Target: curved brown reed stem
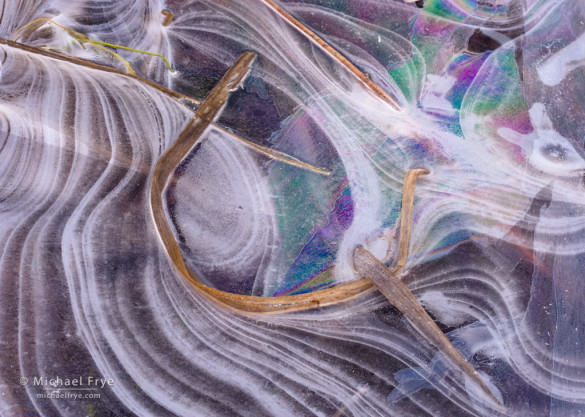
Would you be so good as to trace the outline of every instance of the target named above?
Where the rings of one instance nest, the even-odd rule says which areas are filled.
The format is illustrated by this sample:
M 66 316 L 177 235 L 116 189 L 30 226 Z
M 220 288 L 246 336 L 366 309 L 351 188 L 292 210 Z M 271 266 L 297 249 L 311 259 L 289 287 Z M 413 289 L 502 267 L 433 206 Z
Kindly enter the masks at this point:
M 340 53 L 316 34 L 291 15 L 273 0 L 262 0 L 265 4 L 283 18 L 286 22 L 303 35 L 344 66 L 350 72 L 365 86 L 373 92 L 379 97 L 391 105 L 395 110 L 400 111 L 401 107 L 396 100 L 387 93 Z
M 185 263 L 165 213 L 163 203 L 163 193 L 173 172 L 181 161 L 191 152 L 201 136 L 217 116 L 225 104 L 229 95 L 245 78 L 256 55 L 246 52 L 228 71 L 203 102 L 194 116 L 176 140 L 157 162 L 150 188 L 150 205 L 156 227 L 166 251 L 175 269 L 200 292 L 224 306 L 240 313 L 249 314 L 272 314 L 303 310 L 335 304 L 362 296 L 376 289 L 369 279 L 362 279 L 312 293 L 277 297 L 263 297 L 239 295 L 214 289 L 204 285 L 194 272 L 189 269 Z M 427 171 L 425 170 L 415 170 L 407 174 L 404 189 L 403 208 L 406 212 L 405 217 L 410 219 L 414 192 L 417 176 Z M 410 225 L 405 223 L 401 228 L 401 233 L 407 233 Z
M 160 237 L 174 268 L 199 291 L 214 300 L 235 311 L 246 314 L 272 314 L 303 310 L 330 305 L 356 298 L 370 292 L 375 288 L 369 280 L 364 279 L 343 284 L 313 293 L 275 297 L 261 297 L 240 295 L 217 290 L 202 284 L 196 274 L 186 266 L 176 239 L 173 234 L 163 207 L 163 193 L 174 170 L 193 148 L 203 133 L 217 116 L 226 102 L 229 95 L 244 79 L 248 72 L 255 55 L 246 52 L 224 76 L 201 105 L 192 119 L 171 146 L 157 162 L 150 188 L 150 201 L 153 218 Z M 404 189 L 403 208 L 406 212 L 405 217 L 409 219 L 417 176 L 425 172 L 425 170 L 416 170 L 407 174 Z M 401 228 L 401 233 L 406 233 L 411 225 L 407 224 Z

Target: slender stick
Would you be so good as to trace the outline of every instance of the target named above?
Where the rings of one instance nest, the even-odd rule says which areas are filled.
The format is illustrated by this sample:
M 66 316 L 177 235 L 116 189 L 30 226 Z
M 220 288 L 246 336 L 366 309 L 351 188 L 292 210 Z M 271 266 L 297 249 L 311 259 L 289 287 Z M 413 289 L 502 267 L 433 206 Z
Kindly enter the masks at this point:
M 124 72 L 112 67 L 105 66 L 81 59 L 42 49 L 6 39 L 0 38 L 0 45 L 6 45 L 10 47 L 15 48 L 31 53 L 59 60 L 94 69 L 111 73 L 115 73 L 124 76 L 137 80 L 166 94 L 176 99 L 181 99 L 187 101 L 193 105 L 199 105 L 200 101 L 165 87 L 151 80 L 135 75 Z
M 355 249 L 353 256 L 354 267 L 360 275 L 371 280 L 382 294 L 396 307 L 400 310 L 418 332 L 441 352 L 478 387 L 492 400 L 499 406 L 504 407 L 474 369 L 455 347 L 428 314 L 406 286 L 394 273 L 367 250 L 360 246 Z
M 410 239 L 410 232 L 412 221 L 412 210 L 414 202 L 415 189 L 418 176 L 429 174 L 429 171 L 425 169 L 414 169 L 407 172 L 403 186 L 403 191 L 402 208 L 400 214 L 400 225 L 399 248 L 399 252 L 398 261 L 393 271 L 397 276 L 401 275 L 408 258 Z
M 344 66 L 347 69 L 365 86 L 373 92 L 379 97 L 391 105 L 394 109 L 398 111 L 402 110 L 396 99 L 392 97 L 340 53 L 312 31 L 291 15 L 273 0 L 262 0 L 266 5 L 284 19 L 290 25 L 299 32 Z
M 272 149 L 261 146 L 243 138 L 224 128 L 218 125 L 214 125 L 214 127 L 223 133 L 242 143 L 246 146 L 268 157 L 293 166 L 311 171 L 321 175 L 330 176 L 331 172 L 321 168 L 315 167 L 286 154 Z

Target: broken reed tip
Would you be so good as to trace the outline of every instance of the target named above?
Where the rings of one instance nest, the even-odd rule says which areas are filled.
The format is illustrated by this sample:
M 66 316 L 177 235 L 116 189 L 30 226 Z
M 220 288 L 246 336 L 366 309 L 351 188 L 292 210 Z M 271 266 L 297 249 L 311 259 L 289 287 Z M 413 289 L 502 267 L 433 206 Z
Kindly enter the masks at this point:
M 169 10 L 166 9 L 161 11 L 162 15 L 166 16 L 162 24 L 165 27 L 170 25 L 174 17 L 174 14 Z
M 422 337 L 432 344 L 466 377 L 489 398 L 490 402 L 503 410 L 505 408 L 476 371 L 457 349 L 424 309 L 405 284 L 392 271 L 370 252 L 362 246 L 357 246 L 353 253 L 353 263 L 356 272 L 364 278 L 371 280 L 380 292 L 387 298 L 389 302 L 401 312 Z

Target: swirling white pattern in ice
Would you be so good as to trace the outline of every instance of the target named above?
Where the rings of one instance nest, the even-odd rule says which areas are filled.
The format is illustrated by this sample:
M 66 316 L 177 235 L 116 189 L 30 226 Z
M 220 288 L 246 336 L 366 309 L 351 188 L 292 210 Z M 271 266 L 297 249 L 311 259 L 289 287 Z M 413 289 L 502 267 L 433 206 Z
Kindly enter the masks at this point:
M 502 416 L 585 416 L 585 299 L 584 94 L 585 8 L 579 1 L 511 0 L 427 0 L 423 10 L 398 1 L 350 0 L 333 9 L 325 0 L 281 4 L 316 31 L 398 100 L 405 110 L 398 113 L 365 90 L 339 65 L 257 1 L 2 1 L 0 30 L 5 39 L 34 18 L 47 17 L 94 39 L 164 54 L 178 71 L 171 75 L 161 59 L 119 50 L 140 75 L 200 99 L 244 50 L 260 55 L 242 92 L 235 92 L 219 123 L 254 141 L 331 171 L 330 178 L 266 159 L 214 127 L 206 131 L 201 146 L 180 167 L 167 196 L 168 212 L 188 264 L 217 288 L 260 295 L 286 294 L 357 279 L 349 262 L 350 251 L 360 243 L 391 263 L 402 179 L 408 168 L 426 167 L 433 173 L 418 184 L 407 284 L 507 406 Z M 177 101 L 136 80 L 1 45 L 0 50 L 0 230 L 0 342 L 0 410 L 3 415 L 274 416 L 326 415 L 369 416 L 492 416 L 488 401 L 451 370 L 378 293 L 321 310 L 252 320 L 224 310 L 197 293 L 173 271 L 158 239 L 148 207 L 149 179 L 157 159 L 178 135 L 193 113 Z M 42 398 L 43 388 L 30 382 L 35 377 L 85 378 L 91 376 L 115 380 L 94 399 Z M 83 49 L 56 28 L 21 40 L 122 68 L 112 57 Z M 163 27 L 160 11 L 168 6 L 176 15 L 171 25 Z M 491 38 L 497 45 L 477 52 Z

